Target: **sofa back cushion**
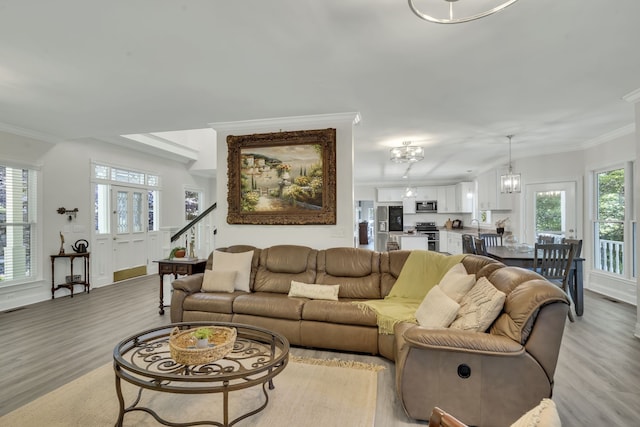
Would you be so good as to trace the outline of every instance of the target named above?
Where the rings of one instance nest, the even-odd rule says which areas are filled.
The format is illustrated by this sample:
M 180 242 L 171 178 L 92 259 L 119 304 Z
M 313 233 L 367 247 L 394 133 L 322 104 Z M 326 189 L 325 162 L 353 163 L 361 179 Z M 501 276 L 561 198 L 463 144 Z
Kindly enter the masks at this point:
M 387 296 L 395 283 L 411 251 L 407 250 L 394 250 L 394 251 L 381 252 L 380 259 L 381 283 L 381 293 L 382 297 Z
M 342 247 L 344 248 L 334 248 L 318 251 L 317 260 L 317 275 L 315 283 L 331 285 L 340 284 L 339 293 L 340 298 L 367 299 L 381 299 L 380 282 L 381 278 L 380 271 L 380 253 L 364 249 Z
M 535 272 L 517 267 L 505 267 L 494 271 L 488 278 L 494 286 L 506 294 L 503 310 L 491 327 L 490 333 L 505 336 L 523 345 L 527 340 L 535 322 L 538 312 L 544 305 L 560 301 L 568 303 L 567 297 L 559 287 L 554 285 Z
M 261 250 L 260 257 L 256 274 L 253 290 L 257 292 L 268 292 L 288 294 L 292 280 L 305 283 L 315 283 L 317 250 L 305 246 L 289 245 L 279 245 L 266 248 Z
M 244 252 L 253 251 L 253 256 L 251 265 L 250 284 L 250 288 L 253 292 L 253 288 L 261 251 L 261 249 L 255 247 L 250 245 L 235 245 L 227 247 L 219 248 L 215 249 L 218 251 L 233 253 L 242 253 Z M 212 270 L 214 252 L 211 252 L 207 260 L 206 269 Z

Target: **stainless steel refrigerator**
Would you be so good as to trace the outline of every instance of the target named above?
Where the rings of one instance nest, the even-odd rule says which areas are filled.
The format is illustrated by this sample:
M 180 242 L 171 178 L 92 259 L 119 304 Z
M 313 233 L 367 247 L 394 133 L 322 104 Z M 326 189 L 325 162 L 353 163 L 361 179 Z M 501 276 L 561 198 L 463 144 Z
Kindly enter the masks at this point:
M 379 251 L 383 251 L 387 250 L 387 243 L 389 240 L 390 235 L 400 235 L 403 231 L 403 206 L 378 206 L 376 212 L 376 231 L 375 250 Z

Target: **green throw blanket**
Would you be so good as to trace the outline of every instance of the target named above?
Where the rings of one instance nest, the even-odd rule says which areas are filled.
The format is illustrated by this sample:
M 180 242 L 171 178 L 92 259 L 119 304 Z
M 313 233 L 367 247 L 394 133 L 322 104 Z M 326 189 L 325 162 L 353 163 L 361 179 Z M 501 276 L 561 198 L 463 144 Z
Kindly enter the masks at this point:
M 436 285 L 451 267 L 462 261 L 465 255 L 446 255 L 431 251 L 414 250 L 409 255 L 394 285 L 388 295 L 382 300 L 373 300 L 361 302 L 357 302 L 358 306 L 371 308 L 377 314 L 377 322 L 380 334 L 392 334 L 395 324 L 404 321 L 416 323 L 415 312 L 431 288 Z

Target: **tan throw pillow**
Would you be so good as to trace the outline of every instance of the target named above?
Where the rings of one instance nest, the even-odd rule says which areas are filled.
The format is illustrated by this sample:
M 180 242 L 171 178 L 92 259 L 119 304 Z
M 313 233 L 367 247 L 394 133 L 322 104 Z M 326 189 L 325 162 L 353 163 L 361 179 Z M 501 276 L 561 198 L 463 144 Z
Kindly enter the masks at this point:
M 431 329 L 442 328 L 448 328 L 450 324 L 454 321 L 459 310 L 460 306 L 457 302 L 450 298 L 441 290 L 439 286 L 434 286 L 428 293 L 418 308 L 416 312 L 415 316 L 420 326 Z
M 291 280 L 290 290 L 288 296 L 291 297 L 303 297 L 312 299 L 333 300 L 338 300 L 339 289 L 339 285 L 308 284 Z
M 252 251 L 237 253 L 229 253 L 215 250 L 213 255 L 212 264 L 212 271 L 235 271 L 236 275 L 234 285 L 234 289 L 239 291 L 250 292 L 250 283 L 251 265 L 254 252 Z
M 443 292 L 450 298 L 459 303 L 465 295 L 466 295 L 476 282 L 475 275 L 471 274 L 468 274 L 463 264 L 459 263 L 453 267 L 444 275 L 439 284 Z
M 451 325 L 451 328 L 481 332 L 486 331 L 499 315 L 503 308 L 506 295 L 493 286 L 488 279 L 482 276 L 460 302 L 460 308 L 456 318 Z
M 235 288 L 236 271 L 216 270 L 210 270 L 206 269 L 204 272 L 202 287 L 202 292 L 234 292 Z
M 541 403 L 526 413 L 510 426 L 512 427 L 561 427 L 561 421 L 555 404 L 551 399 L 543 398 Z

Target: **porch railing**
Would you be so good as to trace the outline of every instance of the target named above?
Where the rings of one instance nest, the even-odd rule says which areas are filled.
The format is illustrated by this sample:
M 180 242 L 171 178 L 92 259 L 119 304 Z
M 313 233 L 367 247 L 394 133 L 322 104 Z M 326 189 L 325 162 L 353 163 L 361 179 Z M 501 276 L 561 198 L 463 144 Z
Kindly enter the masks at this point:
M 597 256 L 596 265 L 600 270 L 617 274 L 623 274 L 624 270 L 623 268 L 624 254 L 624 242 L 599 239 L 599 249 L 597 252 Z

